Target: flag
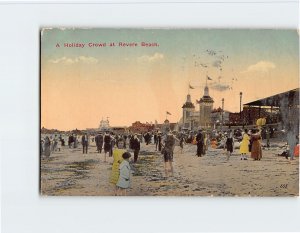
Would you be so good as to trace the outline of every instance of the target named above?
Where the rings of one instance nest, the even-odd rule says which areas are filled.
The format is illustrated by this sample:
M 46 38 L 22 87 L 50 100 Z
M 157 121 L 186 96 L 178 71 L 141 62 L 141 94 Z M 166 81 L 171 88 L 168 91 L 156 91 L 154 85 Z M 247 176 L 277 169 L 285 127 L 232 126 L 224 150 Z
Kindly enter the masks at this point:
M 167 111 L 166 112 L 167 115 L 171 115 L 171 113 Z
M 208 75 L 207 78 L 208 80 L 212 80 L 212 77 L 211 79 Z
M 194 87 L 189 84 L 189 88 L 192 89 L 196 89 Z

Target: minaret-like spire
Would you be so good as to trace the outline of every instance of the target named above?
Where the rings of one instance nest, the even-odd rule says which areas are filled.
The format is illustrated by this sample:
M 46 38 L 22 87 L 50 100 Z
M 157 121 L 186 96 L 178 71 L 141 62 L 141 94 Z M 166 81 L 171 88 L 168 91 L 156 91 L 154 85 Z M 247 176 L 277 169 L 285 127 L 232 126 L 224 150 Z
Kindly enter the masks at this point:
M 191 95 L 189 93 L 187 96 L 186 102 L 191 102 Z
M 204 89 L 204 96 L 209 96 L 209 89 L 207 85 L 207 83 Z

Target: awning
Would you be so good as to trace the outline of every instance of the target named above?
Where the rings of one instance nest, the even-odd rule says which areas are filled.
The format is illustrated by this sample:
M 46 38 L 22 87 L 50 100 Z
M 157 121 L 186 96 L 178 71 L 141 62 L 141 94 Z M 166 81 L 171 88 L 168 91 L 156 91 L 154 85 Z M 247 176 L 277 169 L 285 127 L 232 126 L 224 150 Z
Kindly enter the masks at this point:
M 299 88 L 298 88 L 282 93 L 278 94 L 265 98 L 261 99 L 251 102 L 244 104 L 244 106 L 265 106 L 280 107 L 280 104 L 284 104 L 292 106 L 299 105 Z

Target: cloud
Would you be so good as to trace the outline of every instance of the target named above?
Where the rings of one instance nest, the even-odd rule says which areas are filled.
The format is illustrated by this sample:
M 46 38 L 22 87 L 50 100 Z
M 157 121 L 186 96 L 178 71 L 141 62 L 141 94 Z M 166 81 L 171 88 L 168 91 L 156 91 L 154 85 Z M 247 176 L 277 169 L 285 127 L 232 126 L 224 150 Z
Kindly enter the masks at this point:
M 79 56 L 80 57 L 71 58 L 63 57 L 56 59 L 50 59 L 49 62 L 52 63 L 56 64 L 60 63 L 69 65 L 74 64 L 80 63 L 87 64 L 94 64 L 98 63 L 98 59 L 97 59 L 93 57 Z
M 211 89 L 222 92 L 223 91 L 229 90 L 230 88 L 231 87 L 227 84 L 225 84 L 214 82 L 215 83 L 211 83 L 210 86 Z
M 251 65 L 244 71 L 240 73 L 256 72 L 263 72 L 263 73 L 267 72 L 272 69 L 275 69 L 276 67 L 274 63 L 267 61 L 260 61 L 253 65 Z
M 149 62 L 149 63 L 158 61 L 164 59 L 164 54 L 160 53 L 156 53 L 151 56 L 147 55 L 144 55 L 140 57 L 138 57 L 138 61 L 141 62 Z

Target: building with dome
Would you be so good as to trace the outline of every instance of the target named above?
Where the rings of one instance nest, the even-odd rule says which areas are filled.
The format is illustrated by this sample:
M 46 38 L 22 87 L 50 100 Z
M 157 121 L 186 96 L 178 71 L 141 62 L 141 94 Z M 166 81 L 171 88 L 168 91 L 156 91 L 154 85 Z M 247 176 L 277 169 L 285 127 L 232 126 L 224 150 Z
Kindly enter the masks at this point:
M 99 127 L 98 127 L 100 131 L 107 131 L 111 129 L 111 127 L 110 127 L 108 118 L 105 120 L 104 121 L 102 117 L 102 120 L 100 122 Z
M 205 85 L 203 97 L 198 100 L 196 100 L 196 103 L 199 104 L 199 111 L 196 111 L 196 108 L 194 104 L 191 99 L 191 95 L 189 94 L 187 95 L 186 102 L 183 104 L 182 109 L 182 117 L 179 122 L 179 129 L 182 130 L 195 130 L 199 128 L 199 127 L 204 128 L 210 128 L 212 125 L 211 117 L 211 113 L 213 109 L 213 105 L 214 101 L 212 97 L 209 96 L 209 89 L 207 85 L 208 84 Z

